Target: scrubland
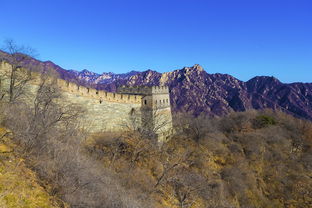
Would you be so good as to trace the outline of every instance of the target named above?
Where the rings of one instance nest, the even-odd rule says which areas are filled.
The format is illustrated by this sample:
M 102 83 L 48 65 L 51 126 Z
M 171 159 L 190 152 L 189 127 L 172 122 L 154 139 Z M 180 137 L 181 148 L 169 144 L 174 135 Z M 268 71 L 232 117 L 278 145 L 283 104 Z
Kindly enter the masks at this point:
M 141 195 L 143 201 L 153 199 L 149 207 L 181 207 L 242 208 L 285 207 L 304 208 L 312 206 L 312 126 L 310 122 L 298 119 L 280 112 L 268 111 L 251 111 L 239 113 L 234 113 L 228 116 L 220 118 L 208 118 L 204 116 L 195 117 L 184 115 L 177 115 L 176 121 L 183 121 L 175 124 L 176 133 L 169 141 L 161 145 L 133 133 L 125 135 L 119 135 L 108 133 L 97 135 L 87 141 L 86 149 L 93 159 L 100 162 L 104 167 L 108 168 L 116 174 L 123 187 L 130 189 Z
M 281 112 L 265 111 L 251 111 L 235 113 L 219 118 L 210 118 L 203 115 L 196 117 L 186 114 L 175 115 L 174 133 L 170 139 L 162 144 L 135 131 L 119 132 L 104 132 L 91 135 L 86 132 L 78 121 L 84 110 L 72 104 L 61 104 L 57 101 L 62 95 L 52 83 L 45 82 L 37 90 L 33 103 L 13 102 L 1 103 L 1 122 L 2 126 L 0 152 L 1 165 L 0 186 L 0 202 L 2 207 L 43 207 L 106 208 L 122 207 L 131 208 L 143 207 L 202 208 L 306 208 L 312 206 L 312 122 L 301 120 Z
M 301 208 L 312 207 L 312 122 L 301 120 L 281 112 L 265 111 L 252 111 L 233 113 L 227 116 L 211 118 L 201 115 L 196 117 L 183 113 L 174 115 L 174 132 L 171 138 L 162 144 L 134 129 L 123 132 L 106 132 L 90 135 L 79 121 L 84 114 L 84 107 L 62 102 L 62 93 L 49 74 L 42 74 L 41 81 L 30 95 L 25 80 L 10 86 L 8 93 L 0 84 L 0 118 L 2 127 L 0 150 L 0 207 L 62 207 L 85 208 L 191 208 Z

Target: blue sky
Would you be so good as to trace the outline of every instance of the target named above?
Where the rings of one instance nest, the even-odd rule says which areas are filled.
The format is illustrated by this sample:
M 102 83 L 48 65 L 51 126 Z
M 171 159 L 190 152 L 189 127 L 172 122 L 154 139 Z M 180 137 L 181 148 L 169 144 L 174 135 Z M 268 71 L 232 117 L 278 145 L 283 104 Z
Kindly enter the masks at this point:
M 0 0 L 0 42 L 9 37 L 18 43 L 33 47 L 39 54 L 38 59 L 43 60 L 50 60 L 64 68 L 81 70 L 85 68 L 99 73 L 111 71 L 118 73 L 130 71 L 151 69 L 164 72 L 196 64 L 202 65 L 208 73 L 227 73 L 245 81 L 257 75 L 263 75 L 274 76 L 285 82 L 312 82 L 312 0 L 306 0 L 65 0 Z

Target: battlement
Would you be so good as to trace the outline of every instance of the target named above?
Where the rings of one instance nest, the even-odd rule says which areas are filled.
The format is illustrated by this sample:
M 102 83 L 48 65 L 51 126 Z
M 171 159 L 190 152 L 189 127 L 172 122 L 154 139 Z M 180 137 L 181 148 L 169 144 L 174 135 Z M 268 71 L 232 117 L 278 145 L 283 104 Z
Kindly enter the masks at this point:
M 90 88 L 79 85 L 76 84 L 62 79 L 57 79 L 57 84 L 63 91 L 78 95 L 95 99 L 97 99 L 100 103 L 104 101 L 122 103 L 137 104 L 141 104 L 142 100 L 142 96 L 140 95 L 131 94 L 113 93 L 102 90 L 97 90 L 93 88 Z
M 118 93 L 129 94 L 144 95 L 161 94 L 167 94 L 169 93 L 169 89 L 168 86 L 136 86 L 132 87 L 126 86 L 121 86 L 123 87 L 119 87 L 117 90 Z

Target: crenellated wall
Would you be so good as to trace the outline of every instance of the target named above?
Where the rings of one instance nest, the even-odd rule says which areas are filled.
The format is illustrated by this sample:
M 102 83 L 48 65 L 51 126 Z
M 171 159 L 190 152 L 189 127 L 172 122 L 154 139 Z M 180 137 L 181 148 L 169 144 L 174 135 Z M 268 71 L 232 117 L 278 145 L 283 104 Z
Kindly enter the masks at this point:
M 122 86 L 117 89 L 118 92 L 128 94 L 148 95 L 157 94 L 167 94 L 169 93 L 169 89 L 168 86 L 131 86 Z
M 63 91 L 82 96 L 95 99 L 100 103 L 104 101 L 111 102 L 122 103 L 137 104 L 141 104 L 142 100 L 142 95 L 129 94 L 115 93 L 107 92 L 102 90 L 98 90 L 91 88 L 84 87 L 71 82 L 66 81 L 58 78 L 57 83 L 58 85 Z
M 155 135 L 161 141 L 165 140 L 164 135 L 168 135 L 168 133 L 172 128 L 172 121 L 170 104 L 169 91 L 168 87 L 164 86 L 140 87 L 126 87 L 118 88 L 118 93 L 113 93 L 82 86 L 61 79 L 57 79 L 56 84 L 62 91 L 62 98 L 59 102 L 66 104 L 71 103 L 82 107 L 85 111 L 84 115 L 81 122 L 86 129 L 91 132 L 114 131 L 119 131 L 117 132 L 128 130 L 127 128 L 132 127 L 135 116 L 135 124 L 137 127 L 152 131 L 156 128 Z M 31 82 L 29 87 L 30 91 L 35 92 L 40 82 L 40 73 L 32 72 L 33 77 L 36 77 Z M 0 78 L 3 79 L 3 74 L 11 70 L 10 65 L 1 61 L 0 66 Z M 167 123 L 160 128 L 157 128 L 159 122 L 163 123 L 165 119 Z M 29 72 L 29 70 L 21 69 Z

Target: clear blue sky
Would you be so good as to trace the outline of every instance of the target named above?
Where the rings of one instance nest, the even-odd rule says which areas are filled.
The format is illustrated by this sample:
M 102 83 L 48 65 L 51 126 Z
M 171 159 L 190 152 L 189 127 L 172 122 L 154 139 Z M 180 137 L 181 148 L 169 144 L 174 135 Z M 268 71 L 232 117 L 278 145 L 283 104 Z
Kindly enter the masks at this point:
M 111 71 L 118 73 L 133 70 L 141 70 L 152 69 L 161 72 L 169 71 L 198 63 L 203 66 L 208 73 L 228 73 L 242 80 L 247 80 L 257 75 L 263 75 L 274 76 L 285 82 L 293 82 L 297 81 L 312 82 L 312 0 L 307 0 L 0 0 L 0 41 L 10 37 L 18 43 L 33 47 L 38 51 L 40 60 L 50 60 L 64 68 L 81 70 L 85 68 L 97 72 Z

